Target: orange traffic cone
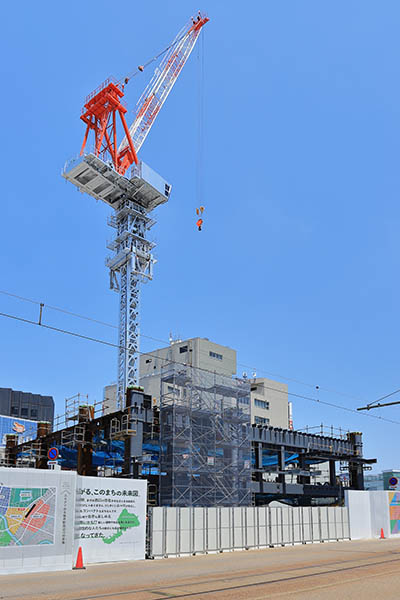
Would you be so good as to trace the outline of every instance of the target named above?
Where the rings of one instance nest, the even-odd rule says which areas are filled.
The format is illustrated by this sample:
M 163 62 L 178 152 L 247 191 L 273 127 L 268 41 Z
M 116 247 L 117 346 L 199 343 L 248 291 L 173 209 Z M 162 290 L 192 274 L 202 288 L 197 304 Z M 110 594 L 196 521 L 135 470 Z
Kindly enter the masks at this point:
M 83 560 L 82 549 L 83 548 L 79 547 L 77 557 L 76 564 L 74 568 L 73 566 L 73 570 L 85 569 L 85 567 L 83 565 Z
M 383 528 L 381 528 L 380 539 L 385 539 Z

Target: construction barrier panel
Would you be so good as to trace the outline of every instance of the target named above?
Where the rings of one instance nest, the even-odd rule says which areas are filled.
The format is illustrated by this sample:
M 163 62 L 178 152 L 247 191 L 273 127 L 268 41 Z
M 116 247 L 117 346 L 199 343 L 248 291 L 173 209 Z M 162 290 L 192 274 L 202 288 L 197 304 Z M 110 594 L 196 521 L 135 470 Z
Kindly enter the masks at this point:
M 394 490 L 390 491 L 378 490 L 380 491 L 365 491 L 345 490 L 345 501 L 349 511 L 350 523 L 350 531 L 352 539 L 377 538 L 381 536 L 381 528 L 385 537 L 399 536 L 400 532 L 400 492 Z
M 350 539 L 348 512 L 347 508 L 339 507 L 266 507 L 197 507 L 189 508 L 155 507 L 149 508 L 148 557 L 155 558 L 202 553 L 264 548 L 279 545 L 343 540 Z
M 82 547 L 84 563 L 105 562 L 144 559 L 145 553 L 147 480 L 142 480 L 77 476 L 75 527 L 75 557 Z
M 146 512 L 147 480 L 142 480 L 96 477 L 82 477 L 71 471 L 12 468 L 0 468 L 0 574 L 8 574 L 70 569 L 76 565 L 78 553 L 83 557 L 83 564 L 141 559 L 145 558 Z
M 0 574 L 10 574 L 43 571 L 51 571 L 71 569 L 73 558 L 73 546 L 74 540 L 73 527 L 75 512 L 76 473 L 46 470 L 0 468 Z

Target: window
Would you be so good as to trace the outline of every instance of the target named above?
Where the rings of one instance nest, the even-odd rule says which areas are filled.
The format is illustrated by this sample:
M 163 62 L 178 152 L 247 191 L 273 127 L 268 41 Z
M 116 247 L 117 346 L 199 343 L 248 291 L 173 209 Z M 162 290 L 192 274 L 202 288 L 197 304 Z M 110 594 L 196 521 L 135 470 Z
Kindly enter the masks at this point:
M 210 357 L 215 358 L 222 361 L 223 359 L 223 355 L 216 353 L 212 351 L 209 351 L 209 355 Z
M 255 424 L 266 425 L 268 425 L 270 421 L 268 418 L 261 417 L 255 416 L 254 419 Z
M 183 346 L 179 348 L 179 352 L 182 353 L 186 353 L 188 350 L 188 346 L 186 345 L 187 346 Z
M 34 419 L 38 418 L 38 410 L 34 408 L 32 408 L 30 412 L 30 413 L 31 418 L 35 418 Z
M 11 415 L 14 416 L 19 416 L 19 408 L 16 406 L 12 406 L 11 409 Z
M 21 410 L 21 417 L 27 417 L 28 415 L 28 408 L 26 407 L 22 407 Z
M 247 397 L 240 397 L 239 399 L 239 403 L 242 404 L 244 404 L 249 405 L 250 403 L 249 398 Z
M 262 400 L 258 399 L 254 399 L 254 406 L 265 410 L 269 410 L 269 402 L 267 401 Z

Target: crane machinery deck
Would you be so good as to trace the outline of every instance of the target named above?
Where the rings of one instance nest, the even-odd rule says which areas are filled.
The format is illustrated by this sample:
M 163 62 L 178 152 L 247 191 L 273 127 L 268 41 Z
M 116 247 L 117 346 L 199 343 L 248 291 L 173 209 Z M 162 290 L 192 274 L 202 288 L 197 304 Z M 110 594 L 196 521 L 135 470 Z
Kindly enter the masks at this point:
M 117 396 L 118 409 L 124 409 L 127 388 L 138 385 L 139 318 L 139 288 L 141 283 L 152 279 L 155 260 L 152 253 L 155 244 L 148 239 L 148 232 L 155 222 L 151 214 L 156 207 L 168 201 L 172 186 L 147 165 L 138 159 L 137 155 L 159 112 L 196 43 L 202 28 L 209 19 L 199 13 L 189 21 L 172 42 L 159 56 L 164 55 L 161 62 L 137 104 L 134 122 L 129 129 L 125 119 L 127 110 L 122 100 L 129 77 L 119 81 L 109 78 L 87 97 L 80 118 L 87 126 L 79 158 L 66 162 L 62 175 L 79 189 L 113 208 L 114 212 L 108 220 L 108 224 L 116 230 L 115 237 L 106 246 L 115 253 L 105 261 L 110 273 L 110 287 L 120 294 L 119 321 Z M 117 147 L 117 126 L 118 118 L 124 134 L 122 141 Z M 89 149 L 87 142 L 90 131 L 94 131 L 94 147 Z M 139 66 L 137 71 L 142 72 L 145 67 Z

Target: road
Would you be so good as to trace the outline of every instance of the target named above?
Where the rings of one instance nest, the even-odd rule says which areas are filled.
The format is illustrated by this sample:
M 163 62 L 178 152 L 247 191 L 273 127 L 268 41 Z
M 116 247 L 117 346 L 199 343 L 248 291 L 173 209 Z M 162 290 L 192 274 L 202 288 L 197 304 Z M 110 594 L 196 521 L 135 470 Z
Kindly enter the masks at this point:
M 7 576 L 0 576 L 0 600 L 104 600 L 162 600 L 179 598 L 194 600 L 262 600 L 271 598 L 297 600 L 338 599 L 342 600 L 360 598 L 366 600 L 373 599 L 398 600 L 400 596 L 400 539 L 351 541 L 283 547 L 260 550 L 164 559 L 87 566 L 87 570 Z

